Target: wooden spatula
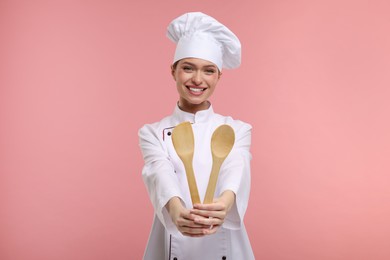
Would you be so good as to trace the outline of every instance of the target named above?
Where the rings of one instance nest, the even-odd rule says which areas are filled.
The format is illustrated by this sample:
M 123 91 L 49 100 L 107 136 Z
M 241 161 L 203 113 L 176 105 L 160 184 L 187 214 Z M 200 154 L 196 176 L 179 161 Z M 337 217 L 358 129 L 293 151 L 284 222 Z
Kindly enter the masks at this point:
M 182 161 L 184 165 L 185 169 L 192 202 L 193 204 L 200 203 L 200 199 L 195 178 L 192 164 L 194 152 L 194 137 L 191 124 L 190 122 L 183 122 L 175 127 L 172 133 L 172 139 L 173 145 L 179 157 Z
M 235 141 L 235 137 L 234 130 L 228 125 L 220 125 L 214 132 L 211 139 L 211 148 L 213 163 L 208 185 L 203 203 L 208 204 L 213 202 L 214 195 L 221 165 L 230 152 L 233 146 Z

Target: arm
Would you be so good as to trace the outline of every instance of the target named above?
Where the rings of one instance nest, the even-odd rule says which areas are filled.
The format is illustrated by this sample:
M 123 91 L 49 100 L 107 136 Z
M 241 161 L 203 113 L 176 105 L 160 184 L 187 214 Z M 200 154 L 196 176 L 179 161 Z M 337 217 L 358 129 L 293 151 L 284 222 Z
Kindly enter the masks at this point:
M 142 176 L 147 189 L 156 214 L 160 221 L 168 231 L 170 233 L 180 232 L 186 236 L 198 237 L 205 235 L 201 232 L 205 227 L 204 225 L 196 224 L 194 222 L 195 215 L 190 213 L 190 210 L 184 207 L 181 192 L 176 174 L 167 154 L 164 150 L 162 142 L 158 137 L 156 131 L 152 125 L 145 125 L 139 132 L 140 144 L 141 150 L 144 158 L 145 164 L 142 171 Z
M 143 179 L 156 214 L 159 219 L 166 229 L 171 233 L 177 232 L 175 225 L 172 221 L 171 217 L 166 208 L 168 201 L 174 197 L 180 198 L 182 197 L 177 178 L 172 164 L 169 159 L 168 155 L 165 151 L 162 142 L 159 137 L 157 127 L 154 125 L 146 125 L 139 130 L 139 143 L 145 163 L 142 172 Z
M 205 205 L 203 204 L 194 205 L 194 209 L 191 213 L 201 215 L 205 219 L 199 218 L 194 219 L 196 223 L 208 225 L 214 227 L 205 233 L 210 234 L 215 233 L 219 226 L 224 225 L 225 228 L 234 229 L 239 229 L 243 220 L 249 199 L 250 185 L 250 164 L 251 156 L 250 152 L 251 136 L 251 126 L 247 124 L 241 124 L 241 127 L 235 129 L 236 137 L 236 142 L 231 152 L 223 164 L 218 179 L 217 188 L 220 192 L 220 196 L 216 198 L 212 204 Z

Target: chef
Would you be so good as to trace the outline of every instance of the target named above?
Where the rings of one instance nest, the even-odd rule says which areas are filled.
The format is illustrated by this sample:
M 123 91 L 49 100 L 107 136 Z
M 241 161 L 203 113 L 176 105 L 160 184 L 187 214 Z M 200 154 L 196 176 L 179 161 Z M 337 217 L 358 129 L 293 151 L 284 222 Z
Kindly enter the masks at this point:
M 172 114 L 155 123 L 144 125 L 139 131 L 140 144 L 145 164 L 142 171 L 142 176 L 155 211 L 154 221 L 144 256 L 144 260 L 158 260 L 162 259 L 177 260 L 249 260 L 254 258 L 249 239 L 243 222 L 248 203 L 250 188 L 250 162 L 251 126 L 241 121 L 215 113 L 209 99 L 216 87 L 222 74 L 222 68 L 232 69 L 239 67 L 241 60 L 241 45 L 239 40 L 227 27 L 208 15 L 198 12 L 190 12 L 182 15 L 171 22 L 168 27 L 167 35 L 176 45 L 176 49 L 171 67 L 172 76 L 176 83 L 179 98 Z M 209 204 L 192 204 L 184 165 L 178 156 L 172 143 L 172 132 L 175 126 L 186 121 L 191 122 L 194 138 L 193 168 L 201 202 L 206 192 L 212 165 L 212 156 L 210 146 L 211 137 L 215 129 L 222 124 L 229 124 L 235 132 L 235 142 L 231 151 L 221 166 L 213 203 Z

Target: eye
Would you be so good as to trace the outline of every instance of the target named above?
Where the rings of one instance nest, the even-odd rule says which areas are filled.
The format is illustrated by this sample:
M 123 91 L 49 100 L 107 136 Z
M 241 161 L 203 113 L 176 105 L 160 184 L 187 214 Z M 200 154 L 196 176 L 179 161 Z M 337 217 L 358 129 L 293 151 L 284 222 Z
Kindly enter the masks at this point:
M 189 66 L 184 66 L 183 69 L 184 71 L 189 72 L 193 71 L 193 68 Z
M 216 71 L 213 69 L 207 69 L 205 70 L 206 74 L 211 75 L 215 73 Z

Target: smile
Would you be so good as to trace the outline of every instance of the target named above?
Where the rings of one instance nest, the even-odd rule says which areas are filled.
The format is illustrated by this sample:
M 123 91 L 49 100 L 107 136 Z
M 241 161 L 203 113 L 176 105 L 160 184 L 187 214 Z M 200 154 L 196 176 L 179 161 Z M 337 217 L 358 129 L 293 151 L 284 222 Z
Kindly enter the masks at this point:
M 191 92 L 200 93 L 206 90 L 208 88 L 195 88 L 186 86 Z

